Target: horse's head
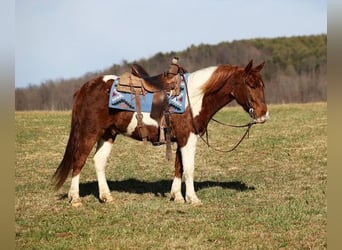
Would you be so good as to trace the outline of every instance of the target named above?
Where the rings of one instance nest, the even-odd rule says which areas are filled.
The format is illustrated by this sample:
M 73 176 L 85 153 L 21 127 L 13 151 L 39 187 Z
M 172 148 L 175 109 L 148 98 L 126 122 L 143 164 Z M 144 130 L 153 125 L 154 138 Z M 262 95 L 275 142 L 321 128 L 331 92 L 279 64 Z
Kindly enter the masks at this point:
M 245 68 L 241 70 L 241 74 L 238 75 L 236 79 L 236 83 L 233 88 L 232 94 L 238 103 L 243 107 L 245 111 L 249 113 L 256 123 L 262 123 L 269 119 L 269 114 L 265 100 L 264 89 L 264 83 L 260 73 L 265 63 L 264 62 L 254 68 L 252 59 Z

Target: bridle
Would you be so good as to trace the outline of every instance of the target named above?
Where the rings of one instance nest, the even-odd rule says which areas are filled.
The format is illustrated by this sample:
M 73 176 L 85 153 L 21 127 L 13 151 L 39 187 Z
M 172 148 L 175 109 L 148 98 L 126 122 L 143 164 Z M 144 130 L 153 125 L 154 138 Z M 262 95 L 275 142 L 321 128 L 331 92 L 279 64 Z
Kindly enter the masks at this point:
M 249 92 L 248 85 L 246 79 L 247 79 L 247 75 L 245 75 L 244 78 L 244 84 L 243 84 L 246 90 L 245 93 L 246 91 L 247 99 L 247 104 L 248 112 L 252 119 L 254 120 L 256 118 L 255 115 L 255 110 L 253 106 Z
M 224 123 L 219 121 L 214 118 L 210 119 L 221 125 L 236 128 L 247 128 L 244 133 L 243 135 L 237 143 L 232 148 L 228 150 L 224 150 L 213 147 L 209 142 L 209 140 L 208 129 L 206 128 L 203 134 L 200 134 L 195 124 L 193 113 L 191 106 L 189 95 L 189 93 L 186 79 L 183 73 L 181 73 L 181 76 L 185 84 L 187 99 L 189 106 L 190 113 L 193 126 L 195 133 L 199 135 L 203 142 L 210 148 L 211 148 L 216 151 L 221 152 L 231 152 L 235 150 L 241 143 L 245 138 L 247 136 L 249 136 L 249 132 L 251 128 L 255 123 L 256 125 L 255 117 L 255 113 L 251 100 L 249 93 L 248 88 L 246 81 L 247 75 L 244 79 L 244 86 L 246 87 L 247 101 L 248 112 L 253 119 L 253 120 L 246 124 L 242 125 L 233 125 Z M 205 140 L 203 137 L 204 133 L 206 136 Z

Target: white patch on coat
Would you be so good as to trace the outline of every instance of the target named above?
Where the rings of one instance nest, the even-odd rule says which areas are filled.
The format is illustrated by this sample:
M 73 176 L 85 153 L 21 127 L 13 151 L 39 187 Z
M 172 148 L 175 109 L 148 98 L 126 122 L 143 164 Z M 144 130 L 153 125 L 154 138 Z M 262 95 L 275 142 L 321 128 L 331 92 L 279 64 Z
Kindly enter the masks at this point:
M 181 193 L 181 187 L 182 179 L 178 177 L 174 177 L 173 182 L 171 188 L 171 197 L 172 195 L 174 199 L 174 196 L 178 193 L 182 194 Z
M 158 128 L 158 122 L 150 117 L 150 113 L 144 112 L 142 112 L 143 118 L 143 123 L 148 126 L 154 126 Z M 135 111 L 132 117 L 132 119 L 127 128 L 127 130 L 126 134 L 131 136 L 137 126 L 137 121 L 136 117 L 137 113 Z
M 105 194 L 111 193 L 110 192 L 106 179 L 105 172 L 105 168 L 107 161 L 108 157 L 110 154 L 112 147 L 112 143 L 108 142 L 109 141 L 100 140 L 98 143 L 98 147 L 94 157 L 93 159 L 94 159 L 95 168 L 98 180 L 99 192 L 99 196 L 101 200 L 103 198 L 101 197 Z
M 183 165 L 183 173 L 185 178 L 186 190 L 186 201 L 192 203 L 196 203 L 200 202 L 196 195 L 194 188 L 194 172 L 195 158 L 196 148 L 198 137 L 198 136 L 193 133 L 190 133 L 187 143 L 184 147 L 181 148 L 182 161 Z
M 204 69 L 199 70 L 189 74 L 188 81 L 188 88 L 190 101 L 194 117 L 196 117 L 199 113 L 201 109 L 202 105 L 203 97 L 204 93 L 202 91 L 202 86 L 206 83 L 213 73 L 217 68 L 217 66 L 212 66 Z M 186 100 L 186 108 L 188 105 L 188 100 Z
M 72 177 L 71 184 L 68 194 L 68 196 L 71 200 L 75 200 L 79 199 L 79 186 L 80 174 L 77 175 Z
M 105 167 L 107 160 L 112 148 L 112 143 L 108 142 L 109 141 L 100 140 L 98 143 L 98 147 L 93 159 L 94 159 L 95 167 L 97 172 L 104 172 Z
M 104 75 L 103 77 L 103 81 L 106 82 L 109 80 L 115 80 L 119 77 L 116 75 Z

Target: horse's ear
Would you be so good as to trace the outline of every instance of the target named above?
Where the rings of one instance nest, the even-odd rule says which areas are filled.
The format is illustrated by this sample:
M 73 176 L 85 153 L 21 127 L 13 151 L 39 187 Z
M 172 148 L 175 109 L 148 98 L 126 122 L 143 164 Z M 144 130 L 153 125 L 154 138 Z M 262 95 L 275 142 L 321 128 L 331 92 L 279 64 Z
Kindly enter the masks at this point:
M 263 62 L 257 66 L 255 68 L 256 71 L 261 71 L 265 64 L 265 61 Z
M 252 68 L 253 64 L 253 60 L 250 60 L 250 61 L 246 67 L 245 68 L 245 73 L 248 74 Z

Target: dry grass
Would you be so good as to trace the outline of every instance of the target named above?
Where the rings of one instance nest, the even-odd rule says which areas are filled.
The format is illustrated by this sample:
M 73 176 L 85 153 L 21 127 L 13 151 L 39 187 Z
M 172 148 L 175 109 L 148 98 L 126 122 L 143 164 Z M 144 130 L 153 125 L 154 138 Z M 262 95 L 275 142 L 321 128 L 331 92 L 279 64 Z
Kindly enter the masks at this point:
M 173 171 L 173 162 L 164 161 L 164 147 L 145 146 L 128 138 L 119 137 L 113 149 L 107 169 L 107 179 L 116 202 L 112 204 L 103 204 L 98 201 L 98 193 L 95 171 L 90 157 L 81 174 L 81 194 L 84 206 L 77 208 L 71 207 L 66 197 L 70 180 L 56 194 L 50 182 L 50 178 L 62 158 L 69 133 L 70 112 L 19 112 L 15 114 L 16 127 L 15 206 L 16 234 L 15 243 L 17 249 L 199 249 L 279 249 L 323 249 L 327 247 L 327 103 L 315 103 L 300 105 L 270 105 L 271 120 L 264 124 L 253 127 L 249 138 L 234 152 L 227 154 L 213 151 L 200 142 L 197 150 L 195 178 L 197 193 L 203 204 L 199 207 L 171 202 L 169 195 Z M 242 134 L 241 130 L 222 127 L 212 122 L 209 127 L 211 142 L 222 148 L 230 148 Z M 223 109 L 216 117 L 231 123 L 243 123 L 249 120 L 240 107 Z

